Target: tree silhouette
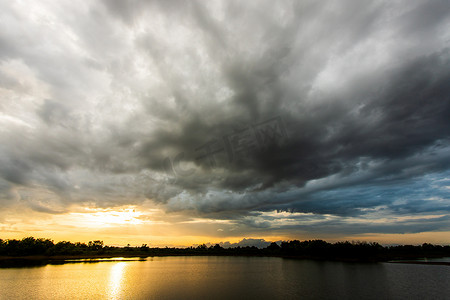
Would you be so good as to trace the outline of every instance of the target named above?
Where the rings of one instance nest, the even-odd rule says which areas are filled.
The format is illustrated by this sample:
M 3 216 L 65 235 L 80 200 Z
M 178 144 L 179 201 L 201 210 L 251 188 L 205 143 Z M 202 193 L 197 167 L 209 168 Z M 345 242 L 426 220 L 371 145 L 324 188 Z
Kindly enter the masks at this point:
M 383 261 L 395 259 L 409 259 L 427 257 L 437 257 L 450 256 L 450 246 L 443 246 L 426 243 L 418 246 L 408 245 L 390 246 L 384 247 L 378 243 L 356 242 L 338 242 L 333 244 L 322 240 L 313 240 L 301 241 L 297 240 L 283 241 L 280 246 L 274 242 L 262 249 L 252 246 L 229 248 L 223 248 L 219 243 L 209 247 L 203 244 L 196 247 L 180 248 L 151 248 L 146 244 L 133 248 L 129 244 L 125 247 L 104 246 L 103 241 L 99 240 L 89 241 L 88 244 L 77 242 L 61 241 L 55 244 L 51 239 L 27 237 L 21 240 L 11 239 L 4 240 L 0 238 L 0 256 L 12 257 L 37 255 L 46 256 L 68 255 L 66 256 L 81 255 L 88 257 L 94 257 L 100 255 L 105 255 L 111 257 L 122 255 L 131 256 L 168 255 L 236 255 L 259 256 L 274 256 L 351 261 Z

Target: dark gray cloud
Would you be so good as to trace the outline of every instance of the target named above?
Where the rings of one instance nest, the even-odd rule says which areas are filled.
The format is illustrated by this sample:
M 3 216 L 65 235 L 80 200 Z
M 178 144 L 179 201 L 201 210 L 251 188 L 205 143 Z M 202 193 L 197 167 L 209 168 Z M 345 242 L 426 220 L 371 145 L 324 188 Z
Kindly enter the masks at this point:
M 18 197 L 36 211 L 57 213 L 74 203 L 93 203 L 101 207 L 142 203 L 148 199 L 167 211 L 243 222 L 245 228 L 275 228 L 274 221 L 263 213 L 277 210 L 349 218 L 369 218 L 374 209 L 381 207 L 390 215 L 449 214 L 448 180 L 433 188 L 427 176 L 443 181 L 450 166 L 449 148 L 450 128 L 450 8 L 446 1 L 396 3 L 348 1 L 319 3 L 312 1 L 293 2 L 187 1 L 111 1 L 75 6 L 68 2 L 46 5 L 1 4 L 3 25 L 0 31 L 0 122 L 0 196 L 5 205 Z M 52 193 L 52 201 L 22 197 L 16 190 L 44 189 Z M 421 227 L 419 222 L 399 224 L 398 231 L 434 230 L 432 225 Z M 424 185 L 418 197 L 409 188 Z M 255 212 L 259 219 L 251 219 Z M 334 223 L 335 228 L 346 227 Z

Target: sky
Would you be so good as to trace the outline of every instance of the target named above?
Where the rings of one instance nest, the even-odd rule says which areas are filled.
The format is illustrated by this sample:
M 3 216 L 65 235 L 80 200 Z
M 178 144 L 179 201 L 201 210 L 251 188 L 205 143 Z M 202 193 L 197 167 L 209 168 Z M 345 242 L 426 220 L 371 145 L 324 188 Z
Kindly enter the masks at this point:
M 447 0 L 417 1 L 194 1 L 118 1 L 18 1 L 0 0 L 0 238 L 9 239 L 31 236 L 74 241 L 102 240 L 111 245 L 186 246 L 210 242 L 234 245 L 296 239 L 352 240 L 419 244 L 425 242 L 450 244 L 450 4 Z

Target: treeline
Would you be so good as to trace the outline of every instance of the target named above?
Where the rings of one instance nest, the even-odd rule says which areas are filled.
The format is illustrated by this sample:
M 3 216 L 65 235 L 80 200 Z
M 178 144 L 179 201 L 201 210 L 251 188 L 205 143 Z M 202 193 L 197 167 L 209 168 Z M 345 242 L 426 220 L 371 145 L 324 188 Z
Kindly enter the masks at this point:
M 13 239 L 5 240 L 0 240 L 0 256 L 16 257 L 23 256 L 82 256 L 86 257 L 105 256 L 158 256 L 181 255 L 219 255 L 236 256 L 240 255 L 253 256 L 273 256 L 331 260 L 360 261 L 384 261 L 396 259 L 406 259 L 440 257 L 450 256 L 450 246 L 431 245 L 427 243 L 417 246 L 412 245 L 384 246 L 377 243 L 357 242 L 343 242 L 331 243 L 321 240 L 315 240 L 301 241 L 295 240 L 283 242 L 281 244 L 271 243 L 268 247 L 261 249 L 253 246 L 229 248 L 224 248 L 217 244 L 209 247 L 204 244 L 196 247 L 180 248 L 151 248 L 144 244 L 138 247 L 123 247 L 105 246 L 103 241 L 97 240 L 84 243 L 63 241 L 56 243 L 49 239 L 29 237 L 20 240 Z
M 375 242 L 370 243 L 364 242 L 345 242 L 329 243 L 322 240 L 314 240 L 304 241 L 292 240 L 294 241 L 282 242 L 280 246 L 273 243 L 264 250 L 279 254 L 282 256 L 287 256 L 320 259 L 326 259 L 352 261 L 385 261 L 399 259 L 409 259 L 424 258 L 443 257 L 450 256 L 450 246 L 433 245 L 428 243 L 416 246 L 412 245 L 383 246 Z
M 78 242 L 74 243 L 66 241 L 62 241 L 55 244 L 52 240 L 41 238 L 27 237 L 20 240 L 14 239 L 4 240 L 0 239 L 0 256 L 20 256 L 43 255 L 49 256 L 60 255 L 72 255 L 95 254 L 100 254 L 110 247 L 104 246 L 103 241 L 91 241 L 87 244 Z

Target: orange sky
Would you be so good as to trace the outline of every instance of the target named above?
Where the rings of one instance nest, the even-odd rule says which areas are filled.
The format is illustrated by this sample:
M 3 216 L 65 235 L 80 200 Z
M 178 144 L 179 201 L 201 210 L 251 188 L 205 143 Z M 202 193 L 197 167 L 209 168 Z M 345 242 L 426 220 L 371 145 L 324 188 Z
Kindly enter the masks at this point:
M 135 246 L 146 244 L 155 247 L 174 246 L 181 247 L 190 246 L 195 244 L 227 242 L 235 243 L 245 238 L 264 239 L 268 241 L 273 241 L 297 239 L 301 240 L 310 239 L 323 239 L 330 242 L 347 240 L 354 241 L 374 241 L 384 244 L 421 244 L 425 242 L 439 244 L 448 244 L 450 232 L 430 232 L 403 234 L 368 234 L 354 235 L 289 233 L 274 235 L 270 230 L 259 232 L 249 232 L 244 235 L 225 235 L 220 227 L 231 226 L 227 221 L 203 219 L 185 221 L 182 215 L 168 214 L 158 209 L 142 210 L 135 206 L 126 206 L 116 209 L 97 209 L 81 207 L 74 207 L 72 212 L 51 215 L 36 212 L 29 210 L 25 215 L 22 210 L 11 212 L 1 223 L 1 239 L 19 239 L 29 236 L 49 238 L 55 241 L 68 240 L 74 242 L 87 242 L 91 240 L 103 240 L 105 244 L 123 246 L 129 244 Z

